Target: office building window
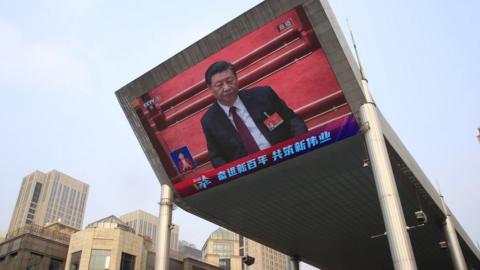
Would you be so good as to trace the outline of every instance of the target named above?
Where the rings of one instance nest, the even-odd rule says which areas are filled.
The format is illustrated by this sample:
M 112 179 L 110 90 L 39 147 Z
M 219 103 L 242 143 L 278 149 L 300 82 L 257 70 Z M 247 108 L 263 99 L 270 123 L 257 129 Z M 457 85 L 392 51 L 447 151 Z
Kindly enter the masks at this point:
M 27 270 L 36 270 L 40 269 L 40 264 L 43 257 L 42 255 L 30 252 L 30 257 L 27 264 Z
M 120 270 L 134 270 L 135 266 L 135 256 L 127 253 L 124 253 L 122 252 L 120 268 Z
M 82 252 L 81 251 L 77 251 L 79 252 L 72 253 L 71 258 L 70 270 L 78 270 L 80 265 L 80 261 Z
M 213 253 L 218 255 L 222 258 L 223 257 L 231 257 L 229 256 L 233 255 L 233 245 L 230 243 L 214 243 L 213 246 Z
M 33 194 L 32 199 L 31 201 L 37 203 L 39 198 L 40 193 L 42 188 L 42 184 L 37 182 L 35 186 Z
M 230 264 L 230 259 L 229 259 L 223 258 L 225 259 L 220 259 L 219 262 L 219 267 L 224 270 L 229 270 L 231 269 Z
M 7 258 L 8 262 L 8 264 L 9 264 L 13 267 L 10 269 L 15 269 L 17 265 L 17 263 L 20 263 L 18 262 L 17 261 L 18 254 L 19 253 L 15 252 L 11 254 L 10 253 L 8 260 Z M 2 269 L 3 270 L 3 266 Z
M 239 238 L 239 245 L 241 249 L 244 245 L 244 237 L 240 235 Z
M 60 260 L 52 259 L 51 259 L 48 270 L 59 270 L 64 269 L 64 262 Z
M 90 259 L 89 270 L 104 270 L 109 269 L 110 263 L 110 258 L 111 250 L 102 250 L 92 249 Z
M 146 270 L 155 270 L 155 253 L 152 252 L 148 252 L 147 255 L 147 261 Z

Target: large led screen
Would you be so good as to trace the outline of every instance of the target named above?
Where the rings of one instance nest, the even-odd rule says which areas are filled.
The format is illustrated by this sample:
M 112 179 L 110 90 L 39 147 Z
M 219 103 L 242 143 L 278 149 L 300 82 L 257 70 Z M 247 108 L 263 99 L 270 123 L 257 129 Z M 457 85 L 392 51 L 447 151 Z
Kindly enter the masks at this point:
M 132 104 L 162 163 L 179 196 L 188 196 L 234 180 L 240 177 L 283 162 L 356 134 L 358 127 L 329 63 L 301 6 L 282 15 L 203 60 L 134 100 Z M 259 149 L 246 151 L 245 131 L 228 110 L 222 110 L 213 94 L 214 86 L 205 83 L 205 72 L 216 61 L 228 61 L 236 67 L 236 82 L 240 90 L 239 95 L 252 122 L 244 124 L 249 131 L 251 125 L 259 133 L 254 136 Z M 258 136 L 262 137 L 264 144 L 258 142 Z

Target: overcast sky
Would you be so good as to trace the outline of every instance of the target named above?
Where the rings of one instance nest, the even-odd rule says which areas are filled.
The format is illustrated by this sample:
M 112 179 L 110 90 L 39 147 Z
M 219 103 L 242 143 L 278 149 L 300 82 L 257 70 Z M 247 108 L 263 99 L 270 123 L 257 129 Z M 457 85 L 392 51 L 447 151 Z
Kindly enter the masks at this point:
M 106 1 L 94 0 L 72 1 L 62 0 L 20 1 L 0 1 L 0 133 L 0 231 L 6 232 L 23 176 L 38 169 L 46 173 L 54 168 L 89 184 L 90 190 L 84 225 L 112 214 L 120 215 L 140 208 L 156 215 L 158 211 L 159 185 L 114 95 L 115 91 L 230 20 L 256 5 L 260 1 L 167 1 Z M 480 241 L 479 189 L 480 161 L 480 145 L 476 138 L 480 120 L 480 71 L 480 38 L 478 33 L 480 1 L 372 1 L 334 0 L 331 5 L 345 34 L 347 17 L 353 29 L 371 89 L 379 107 L 433 184 L 440 187 L 449 206 L 474 242 Z M 216 226 L 177 209 L 174 214 L 174 222 L 180 225 L 180 238 L 195 243 L 199 248 Z

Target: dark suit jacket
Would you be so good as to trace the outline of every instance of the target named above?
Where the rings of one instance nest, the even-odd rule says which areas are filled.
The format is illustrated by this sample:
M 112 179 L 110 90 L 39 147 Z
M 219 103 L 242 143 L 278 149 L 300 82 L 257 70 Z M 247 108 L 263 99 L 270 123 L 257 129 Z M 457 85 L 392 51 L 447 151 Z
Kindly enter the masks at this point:
M 273 145 L 290 138 L 303 134 L 307 132 L 307 128 L 303 120 L 295 114 L 275 92 L 269 87 L 257 87 L 250 90 L 246 89 L 239 92 L 239 96 L 256 125 L 271 145 Z M 240 158 L 248 154 L 237 131 L 220 106 L 215 102 L 204 115 L 201 120 L 202 127 L 206 138 L 209 156 L 214 168 Z M 272 116 L 275 112 L 279 114 L 284 121 L 283 123 L 272 131 L 269 131 L 263 122 L 267 117 L 265 113 Z

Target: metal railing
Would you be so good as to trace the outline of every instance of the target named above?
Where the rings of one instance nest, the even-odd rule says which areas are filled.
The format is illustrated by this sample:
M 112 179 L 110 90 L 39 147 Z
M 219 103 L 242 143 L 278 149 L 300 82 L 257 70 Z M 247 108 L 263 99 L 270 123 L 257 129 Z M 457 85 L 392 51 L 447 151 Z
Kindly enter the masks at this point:
M 55 230 L 38 225 L 34 224 L 29 224 L 14 231 L 7 234 L 5 240 L 6 241 L 13 238 L 26 234 L 30 234 L 38 236 L 63 243 L 68 245 L 70 241 L 70 235 L 65 233 L 60 232 Z

